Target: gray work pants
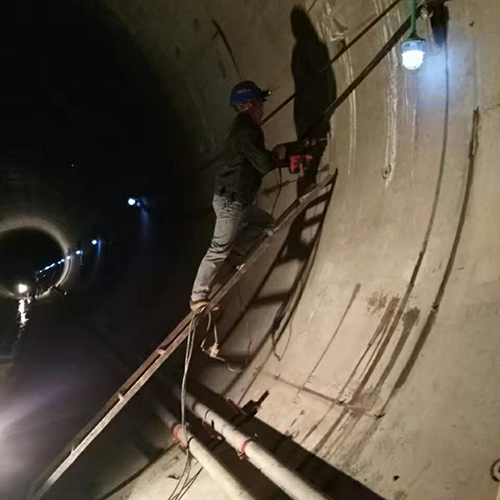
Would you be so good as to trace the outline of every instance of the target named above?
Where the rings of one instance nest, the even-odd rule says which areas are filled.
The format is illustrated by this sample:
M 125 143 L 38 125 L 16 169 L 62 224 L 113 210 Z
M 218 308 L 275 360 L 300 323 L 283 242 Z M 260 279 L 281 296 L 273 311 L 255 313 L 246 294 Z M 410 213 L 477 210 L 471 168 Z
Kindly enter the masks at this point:
M 201 263 L 193 287 L 191 297 L 192 301 L 208 299 L 212 283 L 219 270 L 232 251 L 239 256 L 245 255 L 251 248 L 257 239 L 266 231 L 273 228 L 275 224 L 272 216 L 260 208 L 253 206 L 245 206 L 240 202 L 231 202 L 223 197 L 215 195 L 213 201 L 213 207 L 216 214 L 216 222 L 212 239 L 210 246 Z

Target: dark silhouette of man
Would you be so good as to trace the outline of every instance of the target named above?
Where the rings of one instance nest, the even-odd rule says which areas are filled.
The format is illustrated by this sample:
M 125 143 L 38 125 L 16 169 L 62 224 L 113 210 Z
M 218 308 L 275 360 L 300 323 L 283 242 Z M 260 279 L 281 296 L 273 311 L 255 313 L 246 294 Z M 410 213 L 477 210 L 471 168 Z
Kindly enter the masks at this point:
M 293 49 L 291 65 L 295 89 L 298 93 L 294 101 L 294 121 L 298 139 L 318 139 L 318 144 L 308 150 L 313 158 L 298 183 L 298 196 L 304 195 L 314 184 L 321 159 L 325 151 L 330 130 L 330 123 L 331 113 L 320 119 L 327 108 L 336 98 L 336 87 L 334 75 L 329 62 L 330 57 L 327 47 L 320 39 L 317 32 L 306 11 L 301 7 L 296 6 L 292 10 L 290 15 L 292 32 L 296 41 Z

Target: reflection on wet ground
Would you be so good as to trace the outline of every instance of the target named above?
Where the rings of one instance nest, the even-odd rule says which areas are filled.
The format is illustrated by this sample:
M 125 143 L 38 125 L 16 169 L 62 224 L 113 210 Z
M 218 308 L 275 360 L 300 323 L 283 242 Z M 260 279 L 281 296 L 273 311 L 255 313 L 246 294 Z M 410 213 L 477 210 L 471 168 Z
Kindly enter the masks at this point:
M 6 299 L 0 300 L 0 362 L 5 363 L 10 363 L 15 358 L 21 344 L 22 339 L 25 332 L 25 328 L 28 321 L 29 299 L 23 298 L 17 301 L 10 299 Z

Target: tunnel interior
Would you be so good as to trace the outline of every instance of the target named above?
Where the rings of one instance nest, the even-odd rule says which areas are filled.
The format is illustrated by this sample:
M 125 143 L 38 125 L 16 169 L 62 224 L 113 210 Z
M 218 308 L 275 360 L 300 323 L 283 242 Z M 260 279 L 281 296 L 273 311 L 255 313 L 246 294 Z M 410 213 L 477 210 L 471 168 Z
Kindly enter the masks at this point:
M 76 432 L 111 394 L 124 376 L 123 362 L 134 364 L 161 335 L 162 322 L 175 321 L 180 300 L 165 314 L 163 301 L 189 287 L 190 275 L 182 276 L 186 267 L 190 268 L 189 254 L 183 247 L 187 231 L 180 222 L 198 220 L 197 185 L 186 188 L 192 147 L 173 110 L 155 69 L 118 26 L 103 23 L 93 8 L 79 2 L 58 1 L 47 4 L 26 0 L 5 2 L 1 7 L 2 26 L 2 66 L 0 134 L 0 181 L 1 201 L 0 243 L 2 396 L 8 409 L 2 422 L 5 452 L 2 458 L 1 498 L 20 498 L 44 463 Z M 21 281 L 29 286 L 29 295 L 37 295 L 26 305 L 22 324 L 15 287 Z M 148 211 L 127 205 L 128 197 L 139 198 Z M 141 335 L 144 321 L 152 323 Z M 72 380 L 72 390 L 64 380 Z
M 189 390 L 231 420 L 240 419 L 233 414 L 260 401 L 257 414 L 240 426 L 332 499 L 450 500 L 494 497 L 497 487 L 489 473 L 495 460 L 499 401 L 496 390 L 500 263 L 498 259 L 498 156 L 498 54 L 494 48 L 499 18 L 490 1 L 460 3 L 428 1 L 418 10 L 417 33 L 426 40 L 424 64 L 414 72 L 402 67 L 400 46 L 409 34 L 411 9 L 407 2 L 386 0 L 250 2 L 62 1 L 8 0 L 1 5 L 2 73 L 0 99 L 0 498 L 23 500 L 52 459 L 73 451 L 72 440 L 186 315 L 193 277 L 210 240 L 215 219 L 212 208 L 213 180 L 234 112 L 228 104 L 229 91 L 240 80 L 254 80 L 270 91 L 263 128 L 267 146 L 314 137 L 306 176 L 277 170 L 265 176 L 257 204 L 277 219 L 327 175 L 335 178 L 283 232 L 270 239 L 269 247 L 224 299 L 211 322 L 198 325 L 187 379 Z M 184 475 L 184 458 L 151 400 L 156 398 L 179 417 L 180 404 L 165 388 L 182 381 L 187 347 L 182 343 L 147 384 L 43 496 L 55 500 L 155 500 L 171 493 Z M 257 499 L 289 498 L 215 437 L 190 413 L 190 426 Z M 184 498 L 223 498 L 218 485 L 205 471 L 194 471 Z M 21 281 L 36 291 L 25 298 L 12 292 Z M 207 345 L 218 344 L 218 358 L 207 355 Z M 229 265 L 220 276 L 220 285 L 235 271 Z

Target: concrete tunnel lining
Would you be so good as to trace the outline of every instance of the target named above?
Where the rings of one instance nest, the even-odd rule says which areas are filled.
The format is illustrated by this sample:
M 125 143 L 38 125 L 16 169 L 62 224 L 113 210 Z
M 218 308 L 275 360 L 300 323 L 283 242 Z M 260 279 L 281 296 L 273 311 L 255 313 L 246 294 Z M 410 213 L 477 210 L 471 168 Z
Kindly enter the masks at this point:
M 153 92 L 155 82 L 147 63 L 141 64 L 133 50 L 127 50 L 126 64 L 115 58 L 114 46 L 98 24 L 91 24 L 83 9 L 64 2 L 54 2 L 47 6 L 28 0 L 7 3 L 1 8 L 7 22 L 1 35 L 6 47 L 21 32 L 26 33 L 6 56 L 5 64 L 10 70 L 3 75 L 0 126 L 2 136 L 0 162 L 1 219 L 3 224 L 29 220 L 62 236 L 73 250 L 80 244 L 91 249 L 91 239 L 99 236 L 106 264 L 100 267 L 97 278 L 87 265 L 75 268 L 64 284 L 70 298 L 36 302 L 30 307 L 26 331 L 14 331 L 14 338 L 23 344 L 16 362 L 2 365 L 2 413 L 0 425 L 3 452 L 0 476 L 0 497 L 18 500 L 40 469 L 104 402 L 123 377 L 124 368 L 119 359 L 120 350 L 140 356 L 152 338 L 140 330 L 146 326 L 154 334 L 177 310 L 165 313 L 161 299 L 168 297 L 169 281 L 185 271 L 186 264 L 178 264 L 178 248 L 164 242 L 176 238 L 182 228 L 172 222 L 171 205 L 194 219 L 198 214 L 179 199 L 183 193 L 181 176 L 170 169 L 167 183 L 158 166 L 171 163 L 179 149 L 169 146 L 178 128 L 176 118 L 165 109 L 164 102 Z M 149 194 L 160 217 L 153 220 L 126 205 L 127 196 Z M 2 348 L 7 327 L 16 327 L 17 303 L 1 299 L 0 304 L 2 319 Z M 151 307 L 145 317 L 134 316 L 139 303 Z M 158 125 L 164 118 L 160 113 L 167 113 L 172 131 Z M 166 219 L 168 230 L 161 233 L 156 230 Z M 182 158 L 189 163 L 189 150 L 186 146 Z M 143 84 L 148 86 L 148 96 L 140 92 Z M 161 110 L 152 108 L 152 98 Z M 39 87 L 33 88 L 33 74 Z M 149 238 L 154 228 L 156 240 Z M 92 266 L 92 258 L 83 259 Z
M 19 216 L 6 219 L 0 222 L 0 240 L 2 235 L 8 232 L 21 229 L 31 229 L 42 232 L 55 240 L 59 246 L 62 257 L 64 256 L 68 248 L 72 247 L 71 241 L 58 224 L 42 218 L 33 216 Z M 74 270 L 73 261 L 65 261 L 63 270 L 55 284 L 57 286 L 63 285 L 66 280 L 68 279 L 72 269 Z M 5 293 L 5 297 L 12 295 L 6 290 L 1 290 L 1 293 Z
M 224 333 L 223 353 L 228 356 L 253 357 L 243 373 L 237 374 L 198 357 L 193 364 L 193 373 L 212 390 L 242 403 L 271 391 L 257 418 L 386 499 L 445 499 L 494 498 L 496 486 L 487 473 L 496 456 L 498 403 L 492 374 L 497 373 L 498 275 L 495 180 L 498 174 L 490 168 L 498 159 L 495 69 L 499 60 L 491 45 L 498 15 L 477 1 L 465 5 L 447 4 L 450 19 L 445 47 L 436 44 L 428 24 L 421 21 L 418 28 L 429 42 L 425 63 L 417 74 L 405 72 L 400 65 L 397 45 L 332 116 L 331 137 L 322 164 L 339 168 L 339 178 L 330 203 L 310 209 L 302 222 L 308 227 L 299 237 L 304 243 L 313 242 L 313 252 L 305 264 L 297 257 L 287 258 L 286 241 L 281 261 L 273 260 L 282 243 L 226 302 L 220 327 Z M 203 163 L 216 152 L 232 115 L 225 105 L 228 89 L 240 78 L 251 78 L 274 89 L 268 108 L 272 109 L 295 90 L 289 64 L 294 44 L 288 21 L 293 2 L 235 5 L 190 3 L 164 5 L 152 0 L 145 4 L 101 1 L 106 16 L 123 29 L 157 70 L 195 149 L 187 170 Z M 348 40 L 387 5 L 388 1 L 333 3 L 324 0 L 305 4 L 322 41 L 333 56 L 343 36 Z M 341 93 L 403 22 L 408 14 L 402 4 L 334 65 L 337 92 Z M 130 463 L 110 467 L 92 453 L 55 493 L 54 499 L 96 469 L 93 459 L 110 475 L 92 493 L 97 499 L 146 462 L 127 444 L 114 445 L 130 455 Z M 111 498 L 153 498 L 175 482 L 167 475 L 176 471 L 175 459 L 169 455 Z M 289 140 L 297 133 L 291 105 L 264 126 L 268 145 Z M 286 185 L 275 199 L 277 178 L 267 177 L 259 203 L 270 211 L 277 198 L 277 214 L 296 197 L 296 185 Z M 210 232 L 209 220 L 187 227 L 185 241 L 200 242 L 180 273 L 192 273 Z M 197 210 L 209 203 L 211 168 L 201 175 Z M 185 498 L 219 494 L 206 477 Z M 181 359 L 173 359 L 164 376 L 175 376 Z M 472 111 L 479 105 L 480 121 L 476 130 Z M 135 341 L 120 340 L 127 351 Z

